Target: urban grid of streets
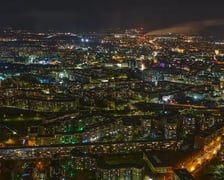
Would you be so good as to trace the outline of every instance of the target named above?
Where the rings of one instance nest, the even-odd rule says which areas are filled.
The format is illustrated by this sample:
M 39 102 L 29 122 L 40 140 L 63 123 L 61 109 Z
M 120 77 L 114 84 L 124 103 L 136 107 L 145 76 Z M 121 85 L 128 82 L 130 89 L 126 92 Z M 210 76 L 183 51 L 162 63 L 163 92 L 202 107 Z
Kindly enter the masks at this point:
M 46 33 L 35 33 L 19 30 L 6 29 L 0 33 L 0 92 L 1 146 L 0 150 L 2 178 L 23 179 L 78 179 L 82 178 L 97 179 L 175 179 L 175 170 L 185 169 L 189 177 L 197 179 L 212 176 L 217 178 L 223 174 L 206 174 L 202 169 L 209 168 L 210 162 L 215 161 L 220 164 L 224 160 L 223 143 L 224 69 L 224 41 L 218 40 L 212 37 L 204 37 L 197 35 L 188 36 L 176 34 L 152 35 L 145 33 L 143 29 L 133 29 L 80 34 L 52 32 Z M 162 157 L 161 152 L 166 155 Z

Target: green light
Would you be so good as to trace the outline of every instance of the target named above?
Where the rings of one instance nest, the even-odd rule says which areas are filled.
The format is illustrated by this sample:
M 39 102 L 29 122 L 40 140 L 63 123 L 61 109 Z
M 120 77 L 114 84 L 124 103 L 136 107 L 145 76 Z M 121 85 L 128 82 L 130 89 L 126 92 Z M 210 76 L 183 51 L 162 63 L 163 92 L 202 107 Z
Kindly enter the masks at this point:
M 71 172 L 70 175 L 70 177 L 74 177 L 75 173 L 73 172 Z
M 79 132 L 83 131 L 85 127 L 85 125 L 81 126 L 76 130 Z
M 73 144 L 77 143 L 77 140 L 74 136 L 71 140 L 72 145 Z
M 17 174 L 16 177 L 17 180 L 21 180 L 22 176 L 21 174 Z

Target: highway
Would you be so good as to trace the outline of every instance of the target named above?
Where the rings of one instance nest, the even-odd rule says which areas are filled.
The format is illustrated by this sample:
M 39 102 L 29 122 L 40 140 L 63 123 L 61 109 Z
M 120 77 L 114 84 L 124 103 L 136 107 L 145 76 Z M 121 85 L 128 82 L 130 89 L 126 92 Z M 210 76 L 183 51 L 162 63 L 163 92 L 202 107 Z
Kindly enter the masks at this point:
M 220 143 L 213 144 L 208 148 L 204 151 L 203 150 L 197 153 L 193 156 L 189 158 L 184 162 L 181 164 L 180 164 L 178 168 L 186 168 L 193 176 L 197 171 L 199 169 L 205 164 L 209 161 L 211 161 L 217 154 L 221 148 L 221 143 L 219 142 Z

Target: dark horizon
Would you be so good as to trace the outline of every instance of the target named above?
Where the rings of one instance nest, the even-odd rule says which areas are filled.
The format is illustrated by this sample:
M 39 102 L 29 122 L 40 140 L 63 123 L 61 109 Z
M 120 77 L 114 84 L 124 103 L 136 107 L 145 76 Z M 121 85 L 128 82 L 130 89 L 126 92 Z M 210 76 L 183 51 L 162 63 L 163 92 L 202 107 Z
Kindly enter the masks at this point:
M 57 0 L 53 1 L 50 0 L 46 2 L 42 0 L 31 2 L 27 0 L 20 0 L 9 1 L 3 0 L 0 4 L 0 27 L 9 27 L 25 29 L 44 32 L 45 31 L 52 30 L 72 32 L 78 32 L 83 31 L 87 32 L 94 31 L 100 31 L 105 29 L 116 28 L 127 29 L 129 28 L 142 27 L 147 31 L 151 32 L 156 32 L 178 28 L 178 32 L 181 29 L 185 32 L 196 32 L 221 36 L 224 29 L 224 13 L 222 9 L 224 2 L 216 0 L 209 2 L 200 0 L 198 1 L 191 0 L 187 1 L 177 0 L 171 0 L 167 1 L 161 0 L 125 0 L 119 1 L 117 0 L 106 2 L 102 0 L 97 0 L 89 2 L 86 0 L 71 0 L 61 1 Z M 180 28 L 182 25 L 186 28 Z

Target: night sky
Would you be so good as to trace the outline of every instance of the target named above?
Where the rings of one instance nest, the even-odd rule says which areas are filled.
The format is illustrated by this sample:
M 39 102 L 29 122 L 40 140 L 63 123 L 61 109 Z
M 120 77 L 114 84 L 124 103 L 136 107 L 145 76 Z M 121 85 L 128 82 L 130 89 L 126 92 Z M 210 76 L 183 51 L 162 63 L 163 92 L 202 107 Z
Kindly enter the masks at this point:
M 224 1 L 219 0 L 53 0 L 1 0 L 0 3 L 0 26 L 3 27 L 9 26 L 19 28 L 23 28 L 38 31 L 54 30 L 75 32 L 76 31 L 99 31 L 108 28 L 124 28 L 143 27 L 148 31 L 152 31 L 155 33 L 166 31 L 188 32 L 197 31 L 208 32 L 222 34 L 224 31 Z

